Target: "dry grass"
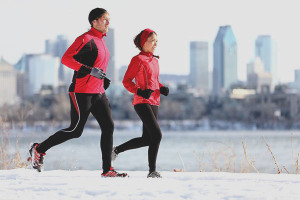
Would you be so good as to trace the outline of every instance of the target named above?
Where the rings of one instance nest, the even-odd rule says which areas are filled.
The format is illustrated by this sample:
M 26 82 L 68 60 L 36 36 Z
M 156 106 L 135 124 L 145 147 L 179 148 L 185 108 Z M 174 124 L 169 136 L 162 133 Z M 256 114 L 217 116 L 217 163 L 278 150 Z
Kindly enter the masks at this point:
M 242 138 L 242 144 L 244 155 L 245 161 L 241 160 L 238 168 L 237 166 L 238 160 L 236 155 L 234 152 L 232 147 L 228 146 L 224 148 L 219 149 L 209 153 L 211 160 L 211 167 L 210 171 L 219 172 L 231 172 L 246 173 L 250 172 L 254 170 L 257 174 L 259 172 L 254 165 L 255 161 L 248 158 L 247 151 L 246 141 Z M 299 174 L 299 167 L 300 149 L 298 152 L 294 170 L 289 170 L 284 166 L 280 167 L 274 154 L 271 147 L 263 135 L 263 139 L 267 147 L 267 148 L 271 155 L 277 170 L 277 173 L 280 174 L 284 172 L 288 174 Z M 203 160 L 204 156 L 204 151 L 201 156 L 197 156 L 197 154 L 193 151 L 194 158 L 199 164 L 199 171 L 202 172 L 207 171 L 206 168 L 207 163 L 205 164 Z M 292 159 L 294 160 L 293 152 L 294 154 L 293 145 L 293 134 L 291 134 Z
M 253 164 L 254 162 L 255 161 L 250 162 L 247 155 L 246 146 L 246 141 L 244 142 L 243 138 L 242 140 L 242 144 L 244 151 L 245 158 L 248 164 L 258 173 L 260 172 L 255 168 Z
M 0 165 L 0 169 L 2 170 L 20 168 L 28 168 L 28 162 L 24 162 L 21 157 L 20 153 L 18 149 L 18 138 L 16 138 L 15 150 L 14 154 L 9 153 L 10 141 L 10 134 L 9 129 L 6 125 L 5 121 L 1 118 L 0 119 Z

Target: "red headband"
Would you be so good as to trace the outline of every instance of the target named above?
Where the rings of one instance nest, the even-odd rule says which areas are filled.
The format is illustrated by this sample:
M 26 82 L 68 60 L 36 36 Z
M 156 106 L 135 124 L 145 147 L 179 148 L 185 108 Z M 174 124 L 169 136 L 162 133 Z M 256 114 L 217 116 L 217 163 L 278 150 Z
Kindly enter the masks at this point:
M 146 42 L 149 35 L 150 34 L 155 31 L 151 30 L 152 29 L 145 29 L 142 33 L 141 37 L 140 42 L 141 47 L 143 47 L 145 43 Z

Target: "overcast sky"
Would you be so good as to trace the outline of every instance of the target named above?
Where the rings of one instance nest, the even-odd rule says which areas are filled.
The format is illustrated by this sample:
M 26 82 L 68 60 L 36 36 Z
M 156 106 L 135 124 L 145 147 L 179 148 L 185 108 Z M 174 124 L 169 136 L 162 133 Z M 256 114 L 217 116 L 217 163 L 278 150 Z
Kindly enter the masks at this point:
M 299 48 L 300 44 L 300 30 L 299 26 L 300 14 L 297 0 L 185 0 L 181 1 L 173 0 L 85 0 L 0 0 L 0 23 L 1 27 L 0 48 L 0 55 L 10 63 L 15 64 L 24 53 L 40 53 L 44 52 L 45 39 L 52 39 L 61 34 L 69 37 L 71 41 L 89 29 L 88 16 L 90 10 L 96 7 L 103 7 L 111 14 L 111 28 L 115 28 L 116 62 L 118 68 L 123 65 L 128 65 L 132 57 L 138 53 L 132 41 L 135 35 L 145 28 L 150 28 L 156 31 L 158 35 L 158 45 L 157 52 L 160 56 L 160 73 L 189 74 L 189 41 L 208 41 L 210 46 L 209 68 L 213 67 L 212 48 L 213 42 L 216 36 L 219 26 L 231 25 L 238 44 L 238 75 L 240 80 L 246 80 L 246 65 L 254 56 L 254 44 L 257 36 L 268 34 L 278 43 L 278 65 L 281 82 L 294 81 L 294 70 L 300 68 Z

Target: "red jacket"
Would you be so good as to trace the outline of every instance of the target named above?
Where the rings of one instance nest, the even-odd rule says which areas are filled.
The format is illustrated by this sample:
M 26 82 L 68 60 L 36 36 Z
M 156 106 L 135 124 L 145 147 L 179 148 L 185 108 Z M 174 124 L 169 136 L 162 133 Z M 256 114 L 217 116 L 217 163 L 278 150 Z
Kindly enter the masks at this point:
M 105 93 L 103 86 L 103 79 L 101 80 L 88 74 L 83 74 L 78 73 L 78 71 L 82 65 L 86 65 L 90 67 L 97 67 L 101 69 L 106 73 L 108 63 L 110 54 L 105 42 L 106 41 L 102 38 L 106 35 L 102 33 L 93 28 L 90 29 L 90 30 L 77 38 L 74 42 L 67 50 L 63 56 L 61 62 L 68 67 L 75 70 L 71 86 L 70 87 L 70 92 L 81 93 Z
M 152 53 L 146 53 L 141 51 L 137 56 L 133 57 L 130 63 L 123 79 L 123 84 L 126 89 L 130 92 L 135 94 L 133 100 L 133 105 L 145 103 L 153 105 L 159 105 L 160 99 L 160 94 L 159 89 L 163 86 L 159 81 L 159 68 L 158 59 L 154 58 Z M 143 97 L 136 95 L 138 88 L 145 89 L 149 89 L 154 90 L 149 99 L 144 99 Z M 135 79 L 135 83 L 131 80 Z

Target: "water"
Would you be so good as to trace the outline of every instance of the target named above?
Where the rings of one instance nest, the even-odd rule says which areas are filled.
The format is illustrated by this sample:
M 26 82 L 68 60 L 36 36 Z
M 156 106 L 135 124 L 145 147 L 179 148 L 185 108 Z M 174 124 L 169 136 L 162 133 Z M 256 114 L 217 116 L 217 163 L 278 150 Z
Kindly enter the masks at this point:
M 256 172 L 246 161 L 242 141 L 246 142 L 247 155 L 250 162 L 254 161 L 253 164 L 258 171 L 262 173 L 277 173 L 277 167 L 271 154 L 262 136 L 264 136 L 272 151 L 278 164 L 279 168 L 285 172 L 285 168 L 291 173 L 296 173 L 296 165 L 297 155 L 300 149 L 300 131 L 163 131 L 163 137 L 159 151 L 157 163 L 158 170 L 172 171 L 177 168 L 187 171 L 217 171 L 240 172 Z M 83 169 L 88 170 L 101 170 L 100 130 L 94 129 L 86 129 L 81 137 L 77 139 L 70 140 L 47 151 L 45 159 L 45 170 L 52 170 L 56 169 L 73 170 Z M 114 163 L 114 167 L 119 170 L 148 170 L 147 151 L 147 147 L 128 151 L 121 154 Z M 32 133 L 32 131 L 26 131 L 16 134 L 18 138 L 18 148 L 24 161 L 28 155 L 28 147 L 30 142 L 41 142 L 49 136 L 54 133 L 55 129 L 46 133 Z M 116 130 L 114 134 L 114 145 L 118 145 L 128 140 L 141 135 L 141 131 L 139 130 L 128 130 L 124 131 Z M 15 151 L 15 136 L 11 136 L 10 147 L 11 154 Z

